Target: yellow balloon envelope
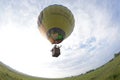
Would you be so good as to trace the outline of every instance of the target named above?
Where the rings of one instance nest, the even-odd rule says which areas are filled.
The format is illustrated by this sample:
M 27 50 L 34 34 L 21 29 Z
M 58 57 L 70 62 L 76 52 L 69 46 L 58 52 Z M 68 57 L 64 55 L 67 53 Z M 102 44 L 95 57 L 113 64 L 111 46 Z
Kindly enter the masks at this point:
M 60 43 L 71 34 L 74 28 L 74 21 L 75 23 L 74 17 L 72 13 L 68 8 L 61 5 L 60 5 L 54 4 L 56 5 L 51 5 L 47 7 L 43 10 L 41 12 L 39 16 L 38 17 L 38 27 L 41 33 L 45 36 L 46 36 L 47 39 L 53 44 L 58 44 Z

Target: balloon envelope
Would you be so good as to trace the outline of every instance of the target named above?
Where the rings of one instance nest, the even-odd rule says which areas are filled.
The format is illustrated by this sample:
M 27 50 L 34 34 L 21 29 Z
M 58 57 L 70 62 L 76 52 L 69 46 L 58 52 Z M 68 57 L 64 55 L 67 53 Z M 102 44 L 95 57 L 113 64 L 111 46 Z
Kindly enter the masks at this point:
M 61 5 L 58 5 L 54 4 L 56 5 L 51 5 L 42 10 L 39 16 L 38 17 L 38 27 L 41 33 L 45 36 L 46 36 L 47 39 L 53 44 L 58 44 L 60 43 L 71 34 L 74 28 L 74 21 L 75 23 L 74 17 L 72 13 L 68 8 Z

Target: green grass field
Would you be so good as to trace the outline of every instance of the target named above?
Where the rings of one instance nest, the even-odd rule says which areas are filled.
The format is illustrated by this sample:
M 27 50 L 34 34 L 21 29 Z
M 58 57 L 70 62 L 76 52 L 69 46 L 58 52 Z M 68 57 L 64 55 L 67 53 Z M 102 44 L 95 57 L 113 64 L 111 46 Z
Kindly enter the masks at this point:
M 67 78 L 55 79 L 56 80 L 120 80 L 120 55 L 117 55 L 116 57 L 104 65 L 100 67 L 95 70 L 92 70 L 88 72 L 85 74 L 84 74 L 77 76 Z M 0 61 L 0 80 L 52 80 L 54 79 L 40 78 L 34 77 L 22 74 L 18 72 L 16 72 L 2 63 Z

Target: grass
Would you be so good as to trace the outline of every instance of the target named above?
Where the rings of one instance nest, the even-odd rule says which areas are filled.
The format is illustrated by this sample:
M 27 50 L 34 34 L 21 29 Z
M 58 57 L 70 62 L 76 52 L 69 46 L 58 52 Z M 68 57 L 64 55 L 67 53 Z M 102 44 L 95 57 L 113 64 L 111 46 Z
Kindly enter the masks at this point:
M 104 65 L 100 67 L 95 70 L 92 70 L 88 72 L 85 74 L 84 74 L 77 76 L 66 78 L 54 79 L 57 80 L 120 80 L 120 55 L 116 56 L 114 56 L 116 57 Z M 13 70 L 7 66 L 2 63 L 0 63 L 0 80 L 54 80 L 52 79 L 42 78 L 34 77 L 23 74 L 20 73 Z

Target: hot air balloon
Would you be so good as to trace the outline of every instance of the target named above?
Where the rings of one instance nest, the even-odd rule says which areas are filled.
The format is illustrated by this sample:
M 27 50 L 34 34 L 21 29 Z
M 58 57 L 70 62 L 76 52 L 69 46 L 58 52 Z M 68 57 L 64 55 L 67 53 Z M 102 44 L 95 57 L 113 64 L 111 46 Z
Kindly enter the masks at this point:
M 61 47 L 57 47 L 56 44 L 58 44 L 62 42 L 62 41 L 68 37 L 69 37 L 72 32 L 74 28 L 74 21 L 75 23 L 74 17 L 72 13 L 67 7 L 61 5 L 53 4 L 55 5 L 51 5 L 42 10 L 39 16 L 38 17 L 38 26 L 39 30 L 43 35 L 44 36 L 49 40 L 51 44 L 55 44 L 55 46 L 52 50 L 53 54 L 53 57 L 58 57 L 60 55 L 60 51 L 56 49 L 60 48 Z M 55 55 L 56 52 L 58 52 L 58 55 Z

